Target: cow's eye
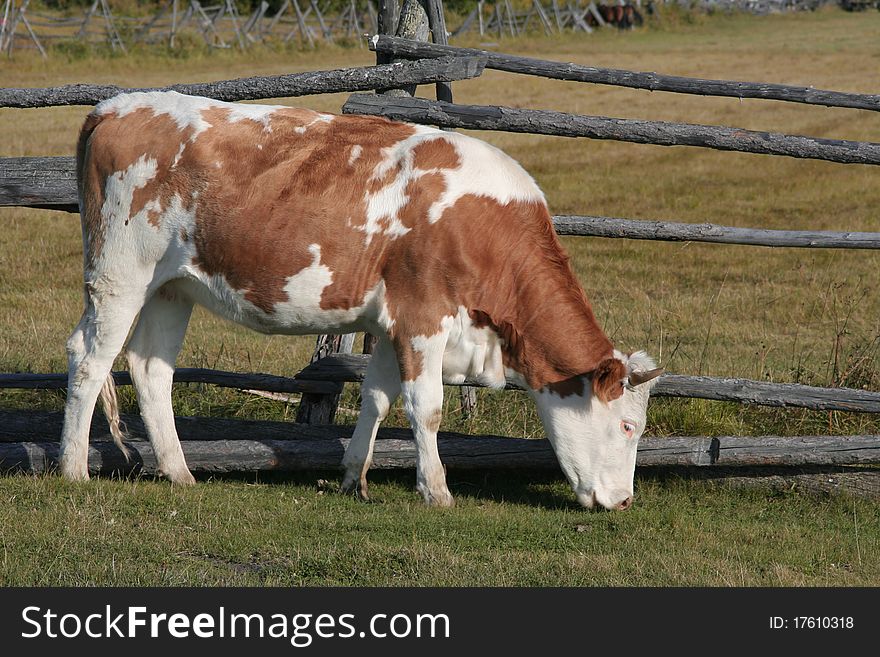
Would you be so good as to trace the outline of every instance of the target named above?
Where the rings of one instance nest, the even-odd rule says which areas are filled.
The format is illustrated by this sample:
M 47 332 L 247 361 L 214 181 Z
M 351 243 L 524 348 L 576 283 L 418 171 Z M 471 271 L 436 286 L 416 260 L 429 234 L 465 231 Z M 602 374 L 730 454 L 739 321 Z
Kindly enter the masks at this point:
M 622 430 L 628 438 L 632 437 L 635 431 L 635 426 L 633 423 L 623 420 L 620 425 Z

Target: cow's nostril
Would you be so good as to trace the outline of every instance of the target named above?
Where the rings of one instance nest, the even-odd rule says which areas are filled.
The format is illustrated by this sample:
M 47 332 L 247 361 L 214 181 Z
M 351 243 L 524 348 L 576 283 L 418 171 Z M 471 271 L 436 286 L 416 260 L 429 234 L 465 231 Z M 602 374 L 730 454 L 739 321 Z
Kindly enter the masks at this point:
M 630 496 L 625 499 L 618 504 L 617 509 L 620 510 L 626 510 L 632 506 L 633 498 L 634 497 Z

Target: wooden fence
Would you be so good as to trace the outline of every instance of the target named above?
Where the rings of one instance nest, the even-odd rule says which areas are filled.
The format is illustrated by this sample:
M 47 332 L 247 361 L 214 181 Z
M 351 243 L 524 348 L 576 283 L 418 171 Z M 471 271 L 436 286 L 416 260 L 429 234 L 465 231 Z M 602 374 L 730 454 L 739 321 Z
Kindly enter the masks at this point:
M 226 100 L 394 88 L 434 82 L 451 101 L 448 81 L 478 76 L 484 67 L 576 81 L 699 94 L 766 98 L 821 105 L 879 110 L 878 97 L 776 85 L 686 78 L 578 66 L 432 44 L 380 35 L 371 41 L 379 61 L 392 62 L 364 68 L 222 82 L 177 88 Z M 237 388 L 303 394 L 303 407 L 326 405 L 324 411 L 299 415 L 313 425 L 192 418 L 177 418 L 185 453 L 193 470 L 218 471 L 337 467 L 352 427 L 314 425 L 328 420 L 344 383 L 362 381 L 370 355 L 335 353 L 325 340 L 313 362 L 293 377 L 178 368 L 174 381 L 207 383 Z M 385 115 L 445 127 L 465 127 L 607 139 L 664 145 L 686 144 L 728 150 L 817 158 L 846 163 L 880 164 L 880 144 L 794 137 L 707 126 L 581 116 L 536 110 L 467 106 L 415 98 L 399 92 L 376 95 L 354 94 L 342 111 Z M 644 438 L 639 448 L 638 465 L 748 465 L 859 464 L 880 462 L 880 436 L 853 436 Z M 581 216 L 556 216 L 553 221 L 559 234 L 661 240 L 689 240 L 744 245 L 880 249 L 880 233 L 749 229 L 703 224 Z M 656 396 L 698 398 L 782 407 L 880 413 L 880 392 L 734 379 L 664 374 L 652 392 Z M 72 157 L 0 158 L 0 205 L 78 211 Z M 0 411 L 0 469 L 46 470 L 56 461 L 61 418 L 59 413 L 28 413 Z M 546 441 L 493 437 L 470 437 L 440 433 L 440 451 L 447 465 L 465 467 L 558 467 Z M 92 104 L 120 90 L 116 88 L 79 86 L 48 89 L 1 89 L 0 107 L 36 107 L 63 104 Z M 132 469 L 151 473 L 156 465 L 148 442 L 133 440 L 135 459 L 127 465 L 108 441 L 107 429 L 95 420 L 89 466 L 94 473 Z M 376 449 L 376 467 L 412 467 L 415 455 L 406 430 L 381 429 Z M 425 25 L 446 37 L 437 12 L 425 12 L 416 0 L 406 1 L 396 34 L 426 33 Z M 66 374 L 27 374 L 0 374 L 0 388 L 65 388 Z M 381 27 L 398 25 L 397 3 L 382 2 L 377 20 Z M 145 435 L 137 418 L 127 419 L 136 439 Z M 118 385 L 131 384 L 127 372 L 115 373 Z M 479 384 L 466 380 L 465 388 Z

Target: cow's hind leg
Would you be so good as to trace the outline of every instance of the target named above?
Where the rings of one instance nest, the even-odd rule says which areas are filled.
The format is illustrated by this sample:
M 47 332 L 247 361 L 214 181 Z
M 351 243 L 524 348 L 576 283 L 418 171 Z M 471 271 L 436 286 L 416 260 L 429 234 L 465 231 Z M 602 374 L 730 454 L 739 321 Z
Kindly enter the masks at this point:
M 146 294 L 146 286 L 119 286 L 113 290 L 109 290 L 110 285 L 86 283 L 85 308 L 80 321 L 67 342 L 68 364 L 68 388 L 60 450 L 60 472 L 69 480 L 88 480 L 88 446 L 90 425 L 96 401 L 107 381 L 114 360 L 122 349 L 132 323 L 143 304 Z
M 414 338 L 406 344 L 397 345 L 399 360 L 401 364 L 401 387 L 405 411 L 412 426 L 417 452 L 417 488 L 428 505 L 448 507 L 455 503 L 447 487 L 445 471 L 440 459 L 437 443 L 437 433 L 441 422 L 443 397 L 442 368 L 443 355 L 448 335 L 445 330 L 433 336 Z
M 171 285 L 165 285 L 144 306 L 126 350 L 133 382 L 135 386 L 141 415 L 157 461 L 159 472 L 176 484 L 193 484 L 195 481 L 187 466 L 176 430 L 172 406 L 171 390 L 176 358 L 181 348 L 193 306 L 192 302 L 180 296 Z
M 386 417 L 392 405 L 400 393 L 400 375 L 393 348 L 387 339 L 381 339 L 377 345 L 371 358 L 361 390 L 362 403 L 354 432 L 343 458 L 343 465 L 345 469 L 341 490 L 347 493 L 355 493 L 362 499 L 368 499 L 366 475 L 371 464 L 375 438 L 379 425 Z

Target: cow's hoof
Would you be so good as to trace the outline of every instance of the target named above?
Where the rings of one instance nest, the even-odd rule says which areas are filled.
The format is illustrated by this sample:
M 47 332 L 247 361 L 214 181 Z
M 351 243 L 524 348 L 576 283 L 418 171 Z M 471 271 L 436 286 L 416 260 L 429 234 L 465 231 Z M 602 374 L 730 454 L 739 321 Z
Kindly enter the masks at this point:
M 455 503 L 452 494 L 447 490 L 440 490 L 436 491 L 421 491 L 426 504 L 431 507 L 444 508 L 449 508 L 454 507 Z
M 82 481 L 89 481 L 89 476 L 88 469 L 86 464 L 75 464 L 72 459 L 62 456 L 59 465 L 59 471 L 64 480 L 73 482 Z
M 164 472 L 160 473 L 165 477 L 175 486 L 192 486 L 196 484 L 196 480 L 189 470 L 184 469 L 173 472 Z
M 60 472 L 63 479 L 70 482 L 77 482 L 88 481 L 90 478 L 87 470 L 73 469 L 68 469 L 62 468 Z
M 346 477 L 339 489 L 340 493 L 353 496 L 362 501 L 369 502 L 370 498 L 368 492 L 367 482 L 365 478 L 355 479 Z

